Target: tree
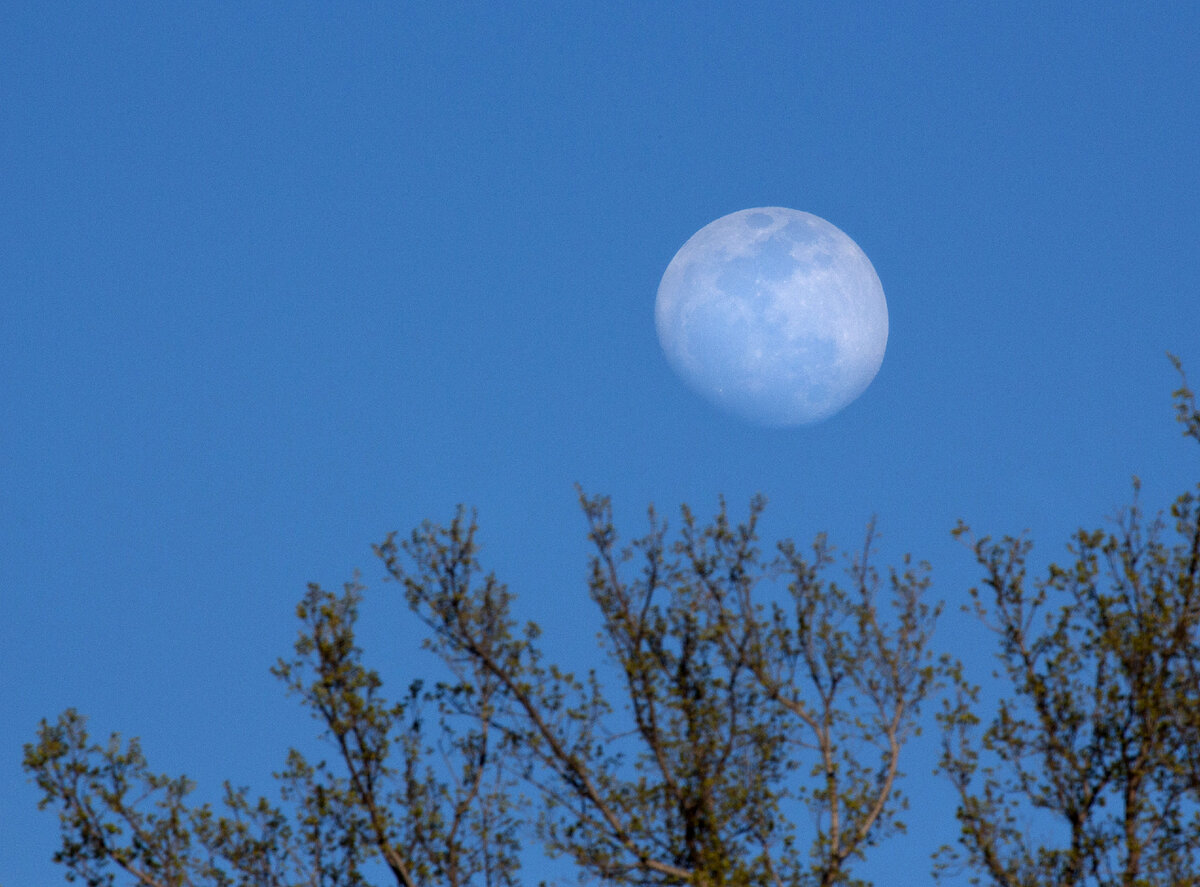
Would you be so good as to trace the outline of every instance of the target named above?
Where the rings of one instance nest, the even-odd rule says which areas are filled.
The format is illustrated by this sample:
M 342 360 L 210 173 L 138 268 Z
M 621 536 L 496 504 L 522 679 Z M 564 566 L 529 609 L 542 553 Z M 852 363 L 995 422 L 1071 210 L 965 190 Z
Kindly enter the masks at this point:
M 973 882 L 1006 887 L 1105 885 L 1200 885 L 1200 494 L 1186 491 L 1170 508 L 1171 527 L 1162 517 L 1149 520 L 1138 505 L 1136 477 L 1134 503 L 1117 517 L 1111 530 L 1078 531 L 1069 547 L 1070 564 L 1050 566 L 1043 578 L 1031 582 L 1026 565 L 1032 543 L 1022 537 L 972 540 L 965 524 L 954 531 L 968 542 L 984 574 L 983 587 L 970 590 L 974 609 L 999 639 L 1001 672 L 1009 687 L 985 731 L 976 737 L 978 690 L 959 675 L 957 701 L 941 713 L 946 733 L 941 766 L 959 792 L 960 847 L 945 850 L 942 871 L 965 866 L 977 874 Z M 1184 435 L 1200 442 L 1200 413 L 1185 378 L 1174 396 Z
M 66 865 L 69 879 L 82 879 L 89 885 L 113 885 L 116 869 L 144 887 L 310 885 L 317 887 L 354 887 L 368 883 L 363 866 L 379 859 L 398 885 L 509 885 L 517 883 L 516 827 L 509 784 L 486 719 L 457 733 L 446 720 L 431 741 L 422 716 L 430 705 L 443 715 L 469 698 L 486 707 L 494 687 L 486 676 L 475 686 L 444 684 L 427 694 L 416 681 L 396 704 L 382 698 L 379 674 L 363 666 L 354 634 L 362 588 L 354 581 L 339 596 L 312 585 L 296 609 L 303 626 L 291 661 L 281 660 L 273 670 L 323 724 L 338 764 L 310 764 L 298 750 L 291 750 L 279 774 L 281 804 L 248 799 L 248 789 L 225 786 L 221 815 L 208 804 L 189 806 L 186 797 L 196 786 L 184 777 L 170 778 L 150 772 L 137 739 L 124 744 L 116 734 L 105 744 L 91 743 L 82 717 L 70 709 L 53 724 L 43 721 L 35 744 L 26 745 L 24 764 L 43 792 L 41 806 L 58 805 L 63 844 L 54 859 Z M 435 740 L 439 759 L 451 762 L 438 772 L 430 765 Z
M 539 828 L 551 852 L 569 855 L 582 871 L 619 884 L 849 884 L 851 863 L 890 829 L 897 827 L 899 754 L 937 675 L 928 646 L 935 614 L 920 600 L 927 583 L 925 568 L 909 564 L 888 578 L 897 617 L 887 624 L 877 608 L 879 578 L 869 564 L 870 532 L 862 556 L 850 564 L 848 589 L 822 578 L 834 555 L 821 537 L 807 559 L 786 539 L 768 559 L 758 550 L 756 524 L 765 502 L 755 499 L 747 522 L 733 527 L 723 505 L 711 524 L 701 528 L 685 507 L 679 539 L 668 545 L 665 527 L 651 510 L 649 534 L 620 549 L 607 499 L 580 496 L 593 544 L 589 591 L 601 610 L 606 648 L 623 684 L 630 718 L 621 721 L 595 672 L 583 679 L 542 664 L 535 625 L 519 631 L 510 614 L 511 594 L 490 575 L 478 582 L 474 522 L 460 512 L 447 530 L 427 525 L 401 545 L 392 536 L 378 549 L 391 575 L 403 584 L 411 607 L 431 630 L 431 647 L 453 668 L 482 668 L 502 685 L 494 708 L 473 715 L 491 720 L 521 754 L 531 780 L 547 803 Z M 785 815 L 789 801 L 806 805 L 819 823 L 806 858 L 798 852 L 795 831 Z M 756 603 L 755 588 L 780 576 L 786 580 L 787 605 Z
M 651 510 L 649 532 L 626 547 L 619 544 L 608 500 L 579 495 L 592 545 L 589 591 L 599 609 L 609 680 L 594 671 L 580 678 L 544 661 L 537 625 L 517 623 L 512 592 L 479 565 L 475 517 L 461 509 L 446 527 L 425 523 L 405 539 L 389 536 L 376 550 L 428 633 L 427 646 L 445 664 L 439 684 L 412 683 L 396 702 L 385 698 L 382 678 L 365 664 L 354 634 L 362 588 L 353 581 L 338 595 L 312 585 L 296 610 L 303 626 L 293 655 L 273 669 L 323 726 L 333 759 L 312 764 L 293 749 L 279 775 L 281 801 L 250 800 L 247 790 L 226 786 L 222 809 L 187 803 L 192 783 L 151 773 L 136 740 L 93 743 L 75 711 L 41 725 L 37 742 L 26 746 L 25 765 L 60 816 L 63 844 L 55 858 L 90 885 L 113 884 L 118 873 L 141 885 L 358 885 L 377 871 L 397 884 L 516 885 L 520 836 L 532 831 L 585 875 L 613 884 L 849 885 L 854 862 L 901 824 L 900 754 L 941 671 L 928 648 L 936 612 L 923 602 L 928 568 L 907 561 L 882 580 L 869 561 L 873 529 L 859 557 L 848 560 L 846 585 L 825 578 L 837 558 L 822 536 L 806 554 L 786 539 L 768 557 L 760 551 L 756 525 L 765 501 L 755 498 L 745 523 L 731 524 L 723 502 L 713 522 L 701 526 L 685 507 L 676 538 Z M 541 803 L 537 820 L 524 818 L 527 795 Z M 796 823 L 806 810 L 816 827 L 806 836 Z

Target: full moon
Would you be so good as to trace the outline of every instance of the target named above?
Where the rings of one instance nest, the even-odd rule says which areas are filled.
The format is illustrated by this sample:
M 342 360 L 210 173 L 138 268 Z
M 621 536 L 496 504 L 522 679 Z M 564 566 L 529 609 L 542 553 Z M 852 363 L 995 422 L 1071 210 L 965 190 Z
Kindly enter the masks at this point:
M 848 405 L 866 389 L 881 367 L 888 336 L 888 312 L 882 286 L 869 259 L 851 238 L 827 221 L 808 213 L 777 206 L 742 210 L 713 221 L 690 238 L 669 263 L 658 288 L 655 309 L 657 334 L 670 365 L 691 387 L 723 409 L 765 426 L 795 426 L 822 421 Z

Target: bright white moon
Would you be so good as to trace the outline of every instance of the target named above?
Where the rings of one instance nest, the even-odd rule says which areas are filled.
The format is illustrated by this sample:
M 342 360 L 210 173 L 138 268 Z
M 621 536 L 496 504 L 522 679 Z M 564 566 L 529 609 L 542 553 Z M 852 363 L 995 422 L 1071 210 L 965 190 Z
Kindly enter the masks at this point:
M 866 389 L 881 367 L 888 337 L 888 313 L 882 286 L 870 261 L 853 240 L 829 222 L 808 213 L 778 207 L 741 210 L 716 220 L 692 236 L 671 261 L 658 288 L 655 311 L 658 336 L 670 364 L 689 385 L 724 409 L 761 424 L 777 426 L 800 425 L 824 420 L 850 403 Z

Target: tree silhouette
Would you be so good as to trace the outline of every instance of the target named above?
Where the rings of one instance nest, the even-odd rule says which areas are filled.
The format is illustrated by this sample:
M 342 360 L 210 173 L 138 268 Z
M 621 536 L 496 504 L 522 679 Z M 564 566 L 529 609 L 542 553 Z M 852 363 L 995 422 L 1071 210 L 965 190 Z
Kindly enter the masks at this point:
M 945 848 L 942 873 L 965 866 L 977 874 L 973 882 L 1008 887 L 1043 885 L 1200 885 L 1200 616 L 1200 498 L 1195 491 L 1181 494 L 1170 509 L 1170 520 L 1146 517 L 1138 503 L 1136 477 L 1134 504 L 1119 514 L 1110 530 L 1078 531 L 1068 549 L 1072 560 L 1065 566 L 1051 565 L 1042 579 L 1030 580 L 1026 565 L 1031 543 L 1022 537 L 972 539 L 965 524 L 954 531 L 969 544 L 984 574 L 983 587 L 971 590 L 974 609 L 997 636 L 1002 673 L 1009 687 L 983 734 L 976 736 L 978 689 L 958 674 L 958 699 L 940 715 L 946 728 L 942 767 L 959 792 L 962 835 L 958 848 Z M 1200 415 L 1185 376 L 1174 396 L 1184 435 L 1200 442 Z
M 296 610 L 301 628 L 293 652 L 272 670 L 319 722 L 330 754 L 315 764 L 295 749 L 286 754 L 275 802 L 226 784 L 220 803 L 191 803 L 192 782 L 150 771 L 137 739 L 94 742 L 75 710 L 42 723 L 23 763 L 60 817 L 62 845 L 54 858 L 87 884 L 353 887 L 382 879 L 396 884 L 507 887 L 520 883 L 522 842 L 532 838 L 571 862 L 583 879 L 618 885 L 856 885 L 853 868 L 882 838 L 902 829 L 901 754 L 920 725 L 921 707 L 941 685 L 952 688 L 937 717 L 943 740 L 940 768 L 958 792 L 959 841 L 941 851 L 935 873 L 1000 886 L 1200 884 L 1200 488 L 1179 496 L 1166 517 L 1148 518 L 1137 502 L 1106 530 L 1079 531 L 1070 543 L 1068 563 L 1031 579 L 1026 537 L 974 538 L 964 523 L 954 531 L 971 549 L 984 578 L 970 593 L 974 610 L 995 635 L 1004 694 L 986 719 L 980 693 L 960 664 L 934 655 L 929 644 L 939 608 L 927 604 L 928 566 L 907 560 L 882 575 L 872 565 L 873 525 L 859 554 L 840 559 L 821 535 L 806 549 L 784 539 L 764 551 L 757 531 L 765 500 L 754 498 L 744 522 L 731 522 L 724 501 L 706 524 L 684 506 L 674 531 L 650 508 L 648 532 L 624 544 L 617 536 L 609 499 L 579 494 L 591 548 L 588 591 L 598 611 L 604 661 L 580 677 L 545 660 L 536 624 L 517 619 L 515 594 L 480 564 L 476 517 L 461 507 L 449 523 L 388 536 L 375 550 L 426 635 L 431 679 L 403 681 L 389 698 L 383 677 L 367 665 L 355 635 L 364 588 L 355 580 L 336 593 L 311 584 Z M 1200 411 L 1177 360 L 1183 382 L 1173 396 L 1184 435 L 1200 443 Z
M 923 601 L 928 569 L 907 562 L 883 581 L 869 562 L 873 530 L 842 585 L 826 578 L 837 558 L 822 536 L 805 553 L 785 539 L 768 557 L 761 552 L 756 527 L 765 502 L 756 497 L 743 524 L 731 524 L 723 502 L 713 521 L 703 527 L 685 507 L 675 538 L 651 509 L 649 533 L 625 546 L 619 544 L 608 499 L 579 495 L 592 546 L 589 587 L 613 679 L 574 675 L 544 661 L 537 625 L 516 622 L 513 593 L 479 565 L 475 518 L 463 509 L 445 527 L 425 523 L 404 540 L 390 535 L 376 550 L 427 632 L 426 646 L 445 664 L 440 684 L 411 683 L 397 700 L 386 698 L 381 675 L 365 665 L 354 633 L 363 587 L 352 581 L 338 595 L 311 585 L 297 609 L 302 628 L 292 656 L 273 670 L 321 723 L 333 755 L 314 764 L 292 749 L 280 774 L 280 800 L 250 800 L 247 790 L 226 786 L 222 805 L 188 805 L 191 782 L 150 772 L 137 741 L 94 743 L 74 710 L 42 725 L 24 760 L 43 792 L 42 804 L 59 807 L 63 845 L 55 858 L 90 885 L 111 884 L 118 873 L 141 885 L 359 885 L 381 871 L 396 884 L 509 885 L 518 883 L 521 837 L 533 834 L 585 874 L 613 884 L 853 885 L 852 865 L 886 834 L 901 827 L 900 754 L 938 675 L 928 645 L 936 614 Z M 816 825 L 806 835 L 796 823 L 804 809 Z

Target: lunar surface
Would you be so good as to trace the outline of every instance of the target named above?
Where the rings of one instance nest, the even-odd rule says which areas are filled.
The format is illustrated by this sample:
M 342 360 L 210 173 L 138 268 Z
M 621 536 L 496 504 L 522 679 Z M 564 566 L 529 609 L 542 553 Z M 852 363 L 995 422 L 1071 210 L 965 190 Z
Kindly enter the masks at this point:
M 655 308 L 657 332 L 669 364 L 690 386 L 722 408 L 759 424 L 774 426 L 802 425 L 822 421 L 852 402 L 866 389 L 881 367 L 888 336 L 888 313 L 882 286 L 869 259 L 851 238 L 829 222 L 808 213 L 780 207 L 741 210 L 716 220 L 693 235 L 672 259 L 659 285 Z

